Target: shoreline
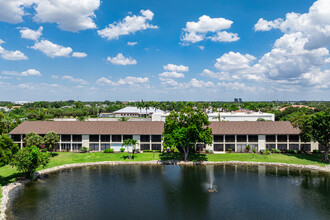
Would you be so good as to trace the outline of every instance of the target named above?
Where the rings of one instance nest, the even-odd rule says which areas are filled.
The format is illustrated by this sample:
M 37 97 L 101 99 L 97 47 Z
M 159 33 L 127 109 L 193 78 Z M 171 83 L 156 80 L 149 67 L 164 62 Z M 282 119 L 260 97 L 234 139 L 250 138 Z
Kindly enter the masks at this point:
M 315 165 L 306 165 L 292 164 L 269 162 L 260 162 L 238 161 L 221 161 L 215 162 L 207 161 L 197 162 L 171 161 L 162 161 L 154 160 L 152 161 L 131 162 L 115 161 L 107 161 L 97 162 L 79 163 L 62 165 L 55 167 L 49 168 L 35 172 L 34 175 L 34 179 L 38 179 L 39 177 L 44 175 L 62 170 L 82 167 L 104 165 L 110 166 L 119 165 L 177 165 L 181 166 L 202 165 L 242 165 L 249 166 L 247 165 L 256 166 L 260 165 L 265 166 L 270 166 L 285 167 L 303 169 L 319 171 L 324 172 L 330 172 L 330 164 L 323 167 Z M 23 180 L 14 182 L 2 187 L 1 210 L 0 220 L 7 219 L 5 214 L 10 197 L 9 198 L 9 193 L 14 189 L 22 187 L 32 180 Z

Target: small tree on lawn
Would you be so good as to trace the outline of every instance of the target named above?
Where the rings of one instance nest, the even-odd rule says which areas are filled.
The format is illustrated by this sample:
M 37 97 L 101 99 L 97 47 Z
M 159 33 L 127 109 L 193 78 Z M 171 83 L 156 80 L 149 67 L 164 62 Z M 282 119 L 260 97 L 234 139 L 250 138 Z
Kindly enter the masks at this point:
M 43 138 L 37 134 L 33 132 L 27 134 L 23 141 L 24 141 L 25 146 L 30 146 L 28 147 L 35 146 L 36 146 L 40 148 L 44 142 Z
M 164 147 L 170 147 L 175 146 L 178 148 L 183 150 L 184 154 L 184 160 L 187 161 L 190 149 L 194 146 L 196 148 L 197 143 L 212 144 L 212 129 L 208 127 L 210 124 L 208 117 L 206 113 L 199 110 L 194 110 L 189 107 L 183 109 L 179 112 L 171 112 L 169 116 L 166 117 L 165 123 L 164 134 L 163 132 L 164 140 Z
M 137 143 L 137 140 L 133 139 L 125 139 L 122 144 L 122 146 L 126 147 L 128 152 L 128 158 L 131 159 L 132 159 L 132 154 L 129 153 L 129 146 L 133 146 L 133 148 L 134 150 Z
M 317 142 L 321 145 L 325 147 L 324 159 L 322 160 L 329 162 L 329 151 L 330 145 L 329 147 L 330 139 L 330 112 L 328 111 L 326 112 L 320 112 L 309 115 L 301 114 L 303 113 L 297 114 L 295 114 L 290 117 L 290 120 L 293 126 L 299 128 L 301 132 L 300 135 L 301 139 L 305 142 L 307 142 L 311 140 Z
M 14 155 L 18 152 L 19 148 L 17 144 L 14 143 L 14 142 L 9 136 L 5 135 L 1 135 L 0 138 L 0 167 L 6 165 L 10 163 Z
M 57 143 L 58 145 L 59 141 L 59 135 L 58 135 L 54 132 L 50 132 L 46 134 L 44 138 L 44 141 L 46 148 L 50 150 L 51 152 L 51 156 L 53 156 L 53 150 Z
M 49 161 L 49 157 L 48 153 L 44 153 L 40 152 L 39 148 L 34 146 L 30 147 L 26 147 L 18 151 L 18 152 L 14 157 L 12 163 L 11 161 L 11 165 L 16 167 L 19 172 L 23 172 L 26 178 L 31 178 L 33 173 L 35 172 L 37 168 L 41 166 L 45 167 Z

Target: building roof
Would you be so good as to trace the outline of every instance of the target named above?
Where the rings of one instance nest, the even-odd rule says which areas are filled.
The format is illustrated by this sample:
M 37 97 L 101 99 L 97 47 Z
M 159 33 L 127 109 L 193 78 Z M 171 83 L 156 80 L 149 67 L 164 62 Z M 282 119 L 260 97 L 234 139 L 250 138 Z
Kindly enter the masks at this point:
M 224 122 L 212 122 L 210 126 L 211 129 L 212 127 L 212 133 L 215 134 L 243 134 L 247 135 L 251 134 L 261 134 L 259 135 L 266 134 L 299 134 L 300 130 L 296 128 L 293 127 L 289 121 L 228 121 Z
M 138 114 L 142 113 L 140 114 L 145 114 L 146 112 L 146 108 L 142 108 L 141 111 L 139 108 L 131 106 L 129 106 L 124 108 L 113 112 L 115 114 L 129 113 L 133 114 L 132 113 Z M 152 108 L 148 108 L 147 110 L 147 114 L 149 114 L 157 112 L 162 113 L 163 111 L 158 109 Z
M 32 132 L 39 134 L 46 134 L 52 131 L 58 134 L 162 134 L 164 129 L 164 122 L 160 121 L 128 121 L 124 122 L 116 121 L 25 121 L 8 134 L 26 134 Z M 262 135 L 267 134 L 299 134 L 300 130 L 292 126 L 290 122 L 286 121 L 230 121 L 226 122 L 212 122 L 210 126 L 213 134 L 222 134 L 226 135 L 233 134 L 240 134 L 245 135 L 254 134 L 258 134 Z
M 8 134 L 26 134 L 32 132 L 39 134 L 46 134 L 52 131 L 58 134 L 162 134 L 164 129 L 164 122 L 138 121 L 128 121 L 124 122 L 116 121 L 24 121 L 17 127 L 12 131 Z

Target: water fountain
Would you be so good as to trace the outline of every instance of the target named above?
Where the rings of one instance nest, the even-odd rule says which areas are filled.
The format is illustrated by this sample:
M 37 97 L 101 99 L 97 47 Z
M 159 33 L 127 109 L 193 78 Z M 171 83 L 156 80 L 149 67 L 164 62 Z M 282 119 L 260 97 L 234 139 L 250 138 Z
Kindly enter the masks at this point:
M 207 184 L 208 192 L 216 192 L 216 190 L 214 184 L 214 167 L 212 166 L 208 167 L 210 168 L 209 171 L 209 176 L 210 182 Z

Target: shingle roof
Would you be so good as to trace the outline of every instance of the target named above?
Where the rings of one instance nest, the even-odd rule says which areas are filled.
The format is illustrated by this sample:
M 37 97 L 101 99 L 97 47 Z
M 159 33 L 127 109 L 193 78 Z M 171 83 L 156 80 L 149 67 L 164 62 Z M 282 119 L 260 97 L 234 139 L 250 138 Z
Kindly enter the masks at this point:
M 164 122 L 136 121 L 119 122 L 119 121 L 80 121 L 23 121 L 20 125 L 10 132 L 10 134 L 26 134 L 32 132 L 39 134 L 46 134 L 52 131 L 58 134 L 162 134 L 164 129 Z
M 156 121 L 158 122 L 146 121 L 130 121 L 126 122 L 112 121 L 86 121 L 82 122 L 78 121 L 25 121 L 9 133 L 12 134 L 25 134 L 30 132 L 34 132 L 38 134 L 45 134 L 51 131 L 55 132 L 58 134 L 162 134 L 164 129 L 164 122 Z M 299 134 L 300 130 L 292 126 L 290 122 L 286 121 L 277 121 L 273 122 L 261 121 L 242 121 L 240 122 L 212 122 L 210 126 L 213 134 L 261 134 Z
M 299 134 L 300 130 L 296 128 L 293 127 L 289 121 L 233 121 L 229 122 L 212 122 L 210 126 L 212 129 L 212 133 L 215 134 L 261 134 L 259 135 L 266 134 Z

